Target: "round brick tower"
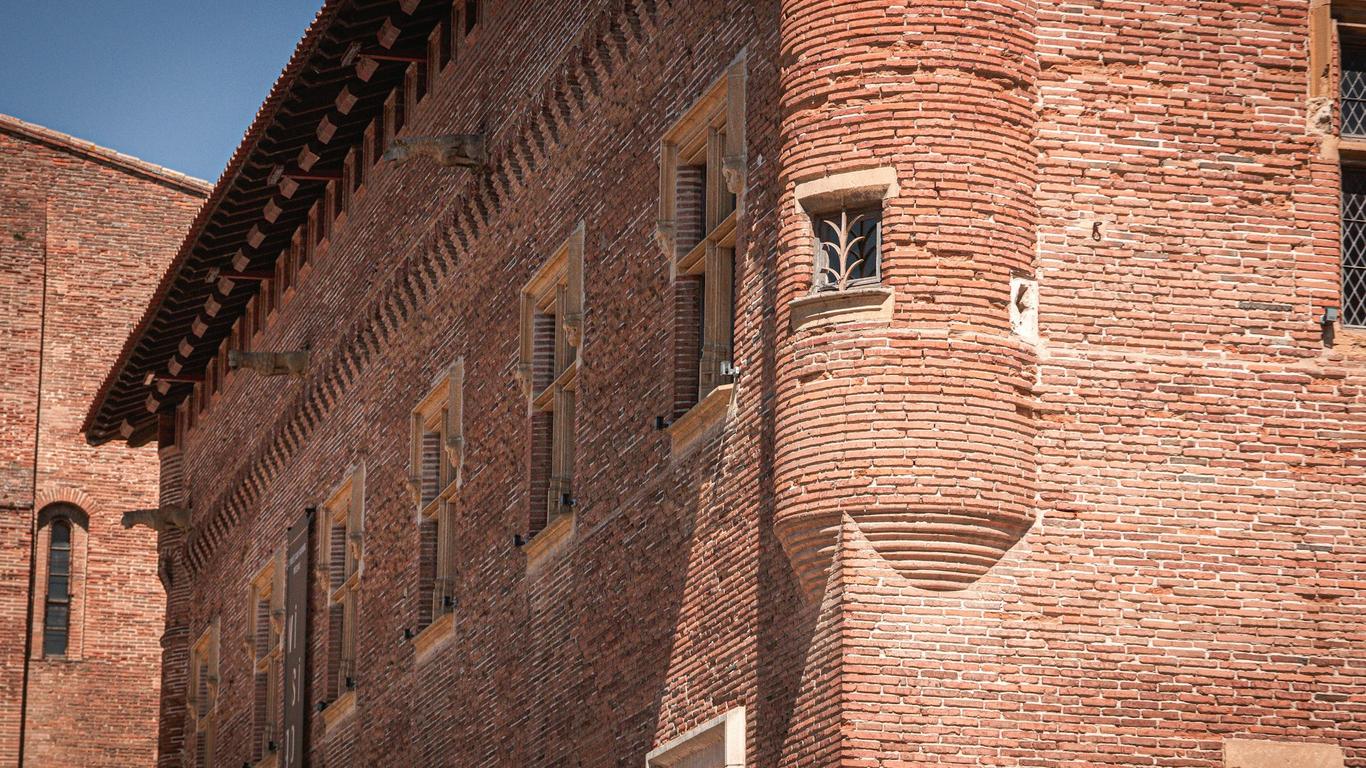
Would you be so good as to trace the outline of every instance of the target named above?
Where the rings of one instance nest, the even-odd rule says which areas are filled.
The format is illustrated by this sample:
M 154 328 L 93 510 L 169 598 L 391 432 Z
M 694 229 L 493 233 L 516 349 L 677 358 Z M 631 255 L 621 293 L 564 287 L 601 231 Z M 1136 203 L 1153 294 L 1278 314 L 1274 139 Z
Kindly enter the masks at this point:
M 850 516 L 881 556 L 915 586 L 938 591 L 965 588 L 993 567 L 1033 521 L 1035 480 L 1033 385 L 1036 365 L 1034 304 L 1035 206 L 1034 102 L 1038 63 L 1034 50 L 1035 7 L 1028 1 L 925 0 L 909 5 L 891 0 L 783 0 L 781 180 L 785 187 L 778 264 L 780 329 L 777 355 L 776 530 L 806 590 L 820 592 L 843 516 Z M 881 216 L 880 274 L 855 283 L 814 289 L 821 228 L 832 230 L 842 215 Z

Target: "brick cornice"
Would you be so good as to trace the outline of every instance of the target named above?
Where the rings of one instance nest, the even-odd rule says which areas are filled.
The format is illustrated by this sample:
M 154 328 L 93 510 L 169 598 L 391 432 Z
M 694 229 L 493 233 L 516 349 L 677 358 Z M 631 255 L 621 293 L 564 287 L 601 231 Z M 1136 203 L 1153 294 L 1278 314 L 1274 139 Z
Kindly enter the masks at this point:
M 208 182 L 72 136 L 55 130 L 0 113 L 0 131 L 114 167 L 132 174 L 174 187 L 183 192 L 199 197 L 205 197 L 213 186 Z

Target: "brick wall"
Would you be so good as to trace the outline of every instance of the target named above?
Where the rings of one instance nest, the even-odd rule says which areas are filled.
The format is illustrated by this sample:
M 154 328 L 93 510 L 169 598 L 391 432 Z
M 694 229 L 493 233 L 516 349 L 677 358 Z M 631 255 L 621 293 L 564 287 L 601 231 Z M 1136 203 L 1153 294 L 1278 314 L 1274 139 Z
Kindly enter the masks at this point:
M 192 638 L 217 617 L 223 630 L 218 765 L 248 760 L 253 684 L 246 647 L 250 579 L 283 543 L 286 528 L 360 466 L 365 468 L 365 568 L 360 589 L 356 713 L 328 731 L 313 717 L 310 750 L 328 764 L 641 766 L 648 750 L 741 704 L 748 712 L 750 765 L 1221 765 L 1221 741 L 1238 737 L 1339 743 L 1352 767 L 1366 766 L 1360 621 L 1363 390 L 1354 382 L 1366 361 L 1323 343 L 1312 311 L 1333 296 L 1336 275 L 1335 174 L 1304 130 L 1304 8 L 1287 1 L 1252 6 L 929 2 L 546 2 L 535 10 L 492 5 L 475 46 L 438 74 L 400 136 L 487 130 L 497 163 L 482 177 L 424 162 L 374 165 L 295 293 L 252 346 L 272 351 L 310 345 L 310 372 L 297 381 L 234 373 L 181 445 L 195 517 L 183 620 Z M 678 288 L 655 241 L 658 140 L 743 50 L 748 51 L 748 173 L 735 257 L 737 390 L 734 416 L 689 454 L 676 458 L 654 418 L 673 412 Z M 518 290 L 582 219 L 586 223 L 585 312 L 577 395 L 576 522 L 568 543 L 531 565 L 512 540 L 531 524 L 530 421 L 518 381 Z M 884 204 L 883 275 L 895 295 L 892 319 L 793 330 L 789 305 L 810 289 L 811 241 L 794 189 L 831 172 L 893 167 L 899 188 Z M 419 662 L 402 632 L 420 622 L 419 529 L 407 492 L 410 413 L 437 373 L 463 356 L 466 454 L 455 537 L 459 544 L 452 639 Z M 1017 337 L 1009 324 L 1010 280 L 1039 279 L 1040 341 Z M 329 639 L 321 582 L 314 581 L 311 690 L 321 692 Z
M 151 293 L 203 193 L 202 184 L 41 128 L 0 116 L 0 308 L 4 316 L 0 333 L 0 548 L 0 765 L 18 760 L 26 631 L 34 631 L 27 692 L 25 765 L 147 766 L 155 755 L 156 685 L 164 597 L 156 577 L 155 541 L 145 528 L 126 532 L 120 525 L 120 511 L 155 505 L 157 463 L 152 450 L 94 450 L 79 433 L 85 407 Z M 75 504 L 89 517 L 87 526 L 73 526 L 73 610 L 67 658 L 43 659 L 41 641 L 48 528 L 39 537 L 33 626 L 26 628 L 30 573 L 30 534 L 37 508 L 63 502 Z M 42 363 L 41 430 L 37 405 L 40 354 Z

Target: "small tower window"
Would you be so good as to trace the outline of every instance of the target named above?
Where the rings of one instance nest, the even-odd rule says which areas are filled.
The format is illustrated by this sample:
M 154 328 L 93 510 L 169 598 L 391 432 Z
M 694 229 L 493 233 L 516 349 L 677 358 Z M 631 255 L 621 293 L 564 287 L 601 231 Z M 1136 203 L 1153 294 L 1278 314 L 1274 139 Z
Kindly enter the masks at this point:
M 854 210 L 846 209 L 831 214 L 813 216 L 813 228 L 816 232 L 818 241 L 814 286 L 818 291 L 843 290 L 860 285 L 875 284 L 880 280 L 881 226 L 882 212 L 880 206 Z

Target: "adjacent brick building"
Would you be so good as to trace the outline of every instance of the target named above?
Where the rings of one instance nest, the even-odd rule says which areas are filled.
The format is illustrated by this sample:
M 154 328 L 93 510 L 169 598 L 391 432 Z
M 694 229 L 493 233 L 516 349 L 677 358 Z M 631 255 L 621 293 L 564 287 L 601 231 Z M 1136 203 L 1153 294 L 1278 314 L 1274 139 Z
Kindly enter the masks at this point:
M 122 511 L 157 504 L 157 460 L 154 451 L 117 447 L 95 450 L 81 436 L 82 418 L 103 377 L 176 250 L 187 223 L 209 190 L 205 182 L 0 114 L 0 410 L 0 766 L 50 766 L 123 766 L 147 764 L 155 757 L 156 685 L 165 598 L 157 579 L 155 539 L 146 530 L 128 531 L 119 524 Z
M 1363 156 L 1334 88 L 1352 83 L 1351 6 L 1302 3 L 794 0 L 760 2 L 337 0 L 325 4 L 255 121 L 94 403 L 85 428 L 95 444 L 156 431 L 162 460 L 161 556 L 170 587 L 163 661 L 160 765 L 733 766 L 1366 766 L 1364 338 L 1353 161 Z

